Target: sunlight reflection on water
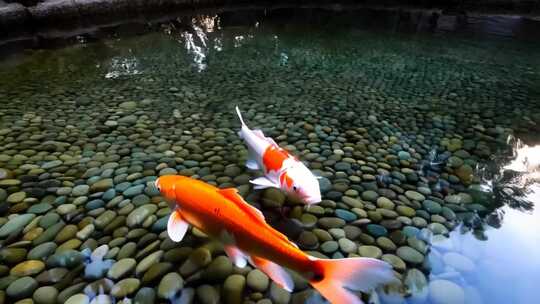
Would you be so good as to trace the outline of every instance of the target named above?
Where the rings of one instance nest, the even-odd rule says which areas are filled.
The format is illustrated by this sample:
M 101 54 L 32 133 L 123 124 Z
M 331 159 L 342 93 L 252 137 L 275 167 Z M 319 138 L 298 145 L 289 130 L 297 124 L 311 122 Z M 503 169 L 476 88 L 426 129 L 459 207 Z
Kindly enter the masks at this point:
M 537 284 L 540 280 L 540 222 L 540 210 L 533 205 L 540 200 L 540 185 L 538 176 L 540 169 L 540 146 L 527 146 L 517 140 L 513 146 L 513 159 L 500 167 L 491 179 L 486 179 L 479 189 L 492 192 L 497 187 L 503 191 L 508 190 L 515 200 L 531 204 L 525 207 L 506 204 L 496 210 L 502 221 L 497 229 L 484 223 L 482 240 L 469 228 L 463 225 L 450 232 L 448 238 L 441 236 L 428 236 L 425 240 L 431 245 L 429 254 L 426 258 L 429 262 L 428 286 L 421 286 L 417 290 L 409 287 L 410 297 L 403 298 L 397 294 L 380 292 L 372 298 L 373 303 L 425 303 L 448 304 L 521 303 L 532 303 L 531 299 L 536 298 Z M 445 283 L 444 290 L 432 291 L 439 282 Z M 517 189 L 525 189 L 523 198 L 511 191 Z M 512 172 L 510 181 L 504 179 L 508 172 Z

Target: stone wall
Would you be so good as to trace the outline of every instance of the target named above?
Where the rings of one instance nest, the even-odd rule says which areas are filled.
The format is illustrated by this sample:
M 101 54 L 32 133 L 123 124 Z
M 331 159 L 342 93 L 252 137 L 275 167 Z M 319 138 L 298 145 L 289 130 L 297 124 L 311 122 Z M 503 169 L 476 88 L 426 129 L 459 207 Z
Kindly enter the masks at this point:
M 334 9 L 343 9 L 363 7 L 396 8 L 417 8 L 437 10 L 442 10 L 452 14 L 472 12 L 540 15 L 540 0 L 413 0 L 409 1 L 391 0 L 356 0 L 334 1 L 327 0 L 303 1 L 274 1 L 270 0 L 260 1 L 238 0 L 48 0 L 44 1 L 34 0 L 0 0 L 0 41 L 22 39 L 38 35 L 43 36 L 58 36 L 71 34 L 93 27 L 119 24 L 128 21 L 148 21 L 178 14 L 194 14 L 202 9 L 225 10 L 289 7 L 326 7 Z

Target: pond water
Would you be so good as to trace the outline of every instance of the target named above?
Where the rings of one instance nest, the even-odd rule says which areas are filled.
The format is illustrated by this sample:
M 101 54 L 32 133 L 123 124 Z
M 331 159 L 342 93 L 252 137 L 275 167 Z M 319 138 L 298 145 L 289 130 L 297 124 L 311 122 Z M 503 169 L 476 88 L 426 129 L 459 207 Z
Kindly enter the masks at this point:
M 32 299 L 37 303 L 155 303 L 298 303 L 322 301 L 303 279 L 295 275 L 295 290 L 289 294 L 253 268 L 236 268 L 225 256 L 221 247 L 194 228 L 180 244 L 172 243 L 165 231 L 170 208 L 152 185 L 157 176 L 171 174 L 192 176 L 222 187 L 237 187 L 244 198 L 263 211 L 269 222 L 310 254 L 334 258 L 358 256 L 381 258 L 392 265 L 401 282 L 361 297 L 373 303 L 536 303 L 535 288 L 540 280 L 540 214 L 534 204 L 540 200 L 540 44 L 534 35 L 540 28 L 539 22 L 517 17 L 471 17 L 439 16 L 421 12 L 331 11 L 308 9 L 224 13 L 184 17 L 158 24 L 132 25 L 94 32 L 65 40 L 3 48 L 0 69 L 0 304 Z M 238 104 L 249 127 L 258 128 L 301 159 L 319 176 L 324 201 L 305 210 L 276 190 L 255 191 L 248 182 L 256 173 L 244 167 L 248 151 L 236 133 L 240 126 L 233 108 Z

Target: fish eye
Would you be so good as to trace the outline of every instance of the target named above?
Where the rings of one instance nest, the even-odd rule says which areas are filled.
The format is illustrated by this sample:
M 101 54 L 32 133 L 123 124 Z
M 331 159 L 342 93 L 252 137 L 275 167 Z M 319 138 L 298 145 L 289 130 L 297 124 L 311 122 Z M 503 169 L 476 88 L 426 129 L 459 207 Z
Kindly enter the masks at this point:
M 295 186 L 293 186 L 293 190 L 296 191 L 297 191 L 297 187 Z

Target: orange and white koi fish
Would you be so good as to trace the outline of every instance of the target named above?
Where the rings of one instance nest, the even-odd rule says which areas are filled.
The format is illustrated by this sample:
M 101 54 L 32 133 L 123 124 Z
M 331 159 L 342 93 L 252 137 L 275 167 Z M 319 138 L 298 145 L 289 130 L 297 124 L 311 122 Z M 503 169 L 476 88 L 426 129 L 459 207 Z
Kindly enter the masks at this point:
M 264 170 L 265 176 L 250 181 L 254 186 L 255 189 L 262 189 L 272 187 L 280 189 L 292 195 L 297 197 L 303 202 L 307 204 L 314 204 L 321 201 L 321 195 L 318 181 L 314 174 L 299 160 L 277 145 L 275 141 L 269 137 L 265 137 L 261 130 L 251 130 L 244 122 L 238 107 L 235 107 L 242 126 L 238 134 L 245 142 L 248 148 L 249 154 L 246 165 L 249 169 L 256 170 Z
M 174 203 L 174 208 L 168 222 L 167 229 L 170 238 L 176 242 L 181 241 L 186 233 L 190 224 L 196 227 L 211 237 L 224 243 L 224 250 L 237 267 L 244 267 L 249 262 L 265 273 L 280 286 L 290 292 L 294 289 L 294 283 L 290 275 L 283 267 L 297 272 L 308 280 L 326 299 L 336 304 L 359 304 L 363 302 L 352 291 L 367 291 L 377 286 L 395 280 L 391 266 L 384 261 L 368 258 L 322 259 L 307 255 L 285 236 L 267 224 L 263 215 L 260 211 L 244 201 L 235 188 L 220 189 L 209 184 L 188 177 L 171 175 L 159 177 L 154 184 L 166 199 Z

